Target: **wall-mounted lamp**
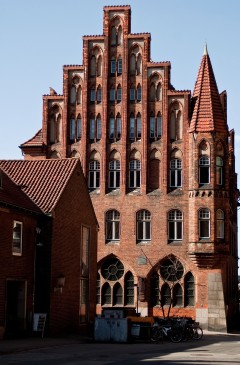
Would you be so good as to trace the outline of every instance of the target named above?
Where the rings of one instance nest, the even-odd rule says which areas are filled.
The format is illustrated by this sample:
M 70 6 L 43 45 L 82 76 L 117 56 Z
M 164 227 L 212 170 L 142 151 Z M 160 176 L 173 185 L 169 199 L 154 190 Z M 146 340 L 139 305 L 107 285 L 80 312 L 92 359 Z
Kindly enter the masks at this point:
M 62 290 L 65 285 L 65 276 L 62 274 L 60 274 L 56 279 L 56 284 L 54 288 L 54 292 L 59 292 L 59 290 L 62 294 Z

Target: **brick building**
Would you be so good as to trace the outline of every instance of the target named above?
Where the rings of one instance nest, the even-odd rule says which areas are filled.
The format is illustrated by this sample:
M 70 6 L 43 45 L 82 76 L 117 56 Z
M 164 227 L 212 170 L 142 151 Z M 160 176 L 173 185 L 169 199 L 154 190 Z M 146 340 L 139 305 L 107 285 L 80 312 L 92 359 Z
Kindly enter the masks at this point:
M 0 234 L 1 238 L 0 253 L 1 258 L 0 277 L 0 327 L 5 328 L 6 335 L 14 336 L 31 331 L 32 325 L 33 313 L 47 313 L 47 329 L 52 333 L 83 330 L 95 319 L 96 286 L 97 235 L 98 225 L 86 184 L 79 159 L 51 159 L 53 160 L 19 161 L 0 161 Z
M 59 95 L 52 88 L 49 95 L 43 95 L 43 118 L 42 127 L 35 136 L 20 146 L 25 159 L 44 159 L 72 157 L 80 157 L 99 224 L 98 249 L 97 308 L 99 314 L 103 308 L 123 308 L 126 314 L 133 309 L 142 315 L 162 315 L 162 306 L 167 314 L 170 305 L 172 315 L 190 315 L 200 320 L 201 324 L 210 329 L 225 330 L 237 313 L 237 218 L 236 214 L 237 194 L 234 149 L 234 131 L 229 129 L 227 123 L 227 92 L 219 93 L 207 49 L 202 58 L 194 91 L 175 89 L 171 83 L 171 62 L 152 62 L 150 52 L 151 37 L 149 33 L 131 33 L 131 6 L 105 6 L 103 21 L 103 35 L 83 36 L 83 65 L 63 65 L 63 94 Z

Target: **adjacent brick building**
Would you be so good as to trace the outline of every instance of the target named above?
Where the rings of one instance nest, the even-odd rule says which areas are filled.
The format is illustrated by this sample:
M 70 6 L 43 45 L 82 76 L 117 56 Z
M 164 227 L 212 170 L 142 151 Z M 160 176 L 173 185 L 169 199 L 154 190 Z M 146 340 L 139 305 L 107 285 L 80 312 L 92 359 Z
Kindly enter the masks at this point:
M 32 330 L 33 313 L 47 313 L 47 327 L 50 332 L 57 334 L 81 330 L 85 331 L 87 327 L 95 318 L 97 259 L 97 237 L 98 225 L 86 184 L 79 159 L 23 161 L 0 161 L 1 176 L 0 199 L 1 264 L 0 273 L 0 326 L 4 327 L 8 336 L 23 334 Z
M 171 83 L 171 62 L 155 62 L 151 60 L 150 47 L 151 37 L 149 33 L 131 33 L 131 6 L 104 6 L 103 35 L 83 36 L 83 65 L 64 65 L 63 70 L 63 94 L 59 95 L 52 88 L 49 95 L 43 95 L 43 116 L 42 129 L 32 138 L 20 146 L 26 160 L 76 157 L 80 158 L 99 224 L 97 292 L 97 314 L 105 308 L 124 309 L 126 314 L 134 310 L 143 315 L 162 315 L 162 309 L 175 315 L 190 315 L 198 319 L 204 327 L 225 331 L 237 314 L 237 193 L 234 150 L 234 131 L 229 129 L 227 123 L 227 92 L 219 93 L 208 53 L 205 48 L 193 94 L 188 90 L 176 90 Z

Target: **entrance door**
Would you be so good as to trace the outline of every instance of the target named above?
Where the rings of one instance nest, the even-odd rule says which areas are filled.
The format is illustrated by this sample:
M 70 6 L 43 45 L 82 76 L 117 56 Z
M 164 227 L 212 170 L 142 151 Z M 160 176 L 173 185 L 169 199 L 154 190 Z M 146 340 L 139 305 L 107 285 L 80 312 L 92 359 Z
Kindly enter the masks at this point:
M 6 315 L 6 331 L 7 335 L 12 336 L 18 335 L 22 334 L 26 327 L 26 281 L 11 280 L 7 280 L 7 292 Z

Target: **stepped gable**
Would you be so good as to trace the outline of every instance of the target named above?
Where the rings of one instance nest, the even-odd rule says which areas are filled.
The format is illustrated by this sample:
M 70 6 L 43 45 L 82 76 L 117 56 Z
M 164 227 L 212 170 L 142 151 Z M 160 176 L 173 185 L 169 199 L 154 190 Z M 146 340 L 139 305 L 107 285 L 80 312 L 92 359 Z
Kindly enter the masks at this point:
M 20 145 L 20 148 L 24 147 L 28 146 L 26 147 L 42 146 L 43 144 L 42 133 L 42 129 L 40 129 L 33 137 Z
M 199 70 L 198 75 L 193 94 L 192 103 L 193 101 L 193 112 L 190 125 L 189 132 L 209 132 L 213 131 L 220 132 L 226 132 L 227 128 L 226 122 L 224 116 L 217 85 L 211 63 L 207 50 L 206 46 L 204 52 Z
M 7 206 L 7 207 L 12 206 L 17 207 L 15 208 L 27 210 L 31 212 L 38 213 L 42 213 L 42 212 L 33 202 L 21 189 L 21 187 L 17 185 L 11 180 L 9 176 L 3 172 L 4 171 L 0 169 L 1 177 L 2 188 L 0 190 L 0 205 Z
M 65 187 L 66 186 L 73 171 L 79 162 L 79 160 L 74 158 L 67 159 L 32 160 L 0 160 L 0 167 L 21 189 L 44 213 L 50 213 L 56 205 Z

